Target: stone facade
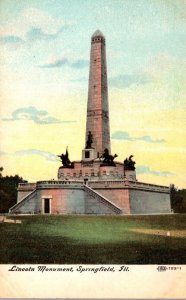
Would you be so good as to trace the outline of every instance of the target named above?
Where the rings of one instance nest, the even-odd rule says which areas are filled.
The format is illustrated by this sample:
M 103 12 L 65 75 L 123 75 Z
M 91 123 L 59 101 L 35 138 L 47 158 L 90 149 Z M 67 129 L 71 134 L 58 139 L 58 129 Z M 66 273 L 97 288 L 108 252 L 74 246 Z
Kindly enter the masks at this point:
M 121 208 L 123 214 L 138 214 L 167 213 L 171 213 L 170 198 L 170 191 L 169 187 L 162 186 L 144 183 L 136 181 L 131 181 L 124 179 L 125 180 L 102 181 L 92 182 L 90 180 L 89 184 L 95 191 L 100 193 L 104 196 L 109 199 L 119 207 Z
M 19 201 L 15 206 L 10 209 L 10 213 L 16 213 L 67 214 L 120 214 L 124 215 L 129 214 L 171 213 L 170 202 L 170 198 L 169 187 L 147 184 L 135 181 L 121 180 L 98 180 L 85 182 L 81 180 L 72 181 L 72 180 L 54 181 L 39 181 L 30 193 L 25 198 L 24 190 L 27 190 L 29 184 L 25 183 L 20 184 L 18 189 Z M 45 212 L 45 199 L 48 199 L 49 205 L 49 210 Z
M 171 212 L 170 199 L 170 194 L 168 193 L 157 192 L 152 190 L 151 191 L 135 190 L 130 190 L 130 209 L 131 214 L 150 214 L 157 213 L 155 214 L 162 213 L 169 213 Z
M 52 181 L 43 181 L 41 182 L 37 182 L 36 187 L 33 191 L 22 198 L 19 202 L 10 209 L 10 213 L 31 214 L 94 214 L 115 214 L 120 212 L 120 209 L 111 202 L 104 197 L 99 194 L 95 192 L 90 188 L 86 187 L 83 182 Z M 23 190 L 27 188 L 27 184 L 20 184 L 18 192 L 20 191 L 19 195 L 23 194 Z M 47 212 L 45 210 L 45 199 L 49 200 L 49 208 Z

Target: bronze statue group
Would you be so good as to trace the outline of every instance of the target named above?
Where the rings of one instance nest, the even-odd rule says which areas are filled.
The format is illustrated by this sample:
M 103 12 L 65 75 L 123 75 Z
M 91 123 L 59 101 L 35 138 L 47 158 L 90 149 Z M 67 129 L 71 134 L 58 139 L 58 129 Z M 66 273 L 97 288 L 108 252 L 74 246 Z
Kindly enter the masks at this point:
M 109 154 L 109 150 L 106 148 L 103 153 L 100 157 L 97 157 L 102 161 L 102 165 L 109 166 L 115 166 L 115 164 L 114 159 L 119 156 L 117 154 L 113 155 Z M 63 168 L 73 168 L 74 166 L 73 162 L 70 161 L 68 151 L 68 146 L 66 149 L 66 153 L 57 156 L 60 157 L 60 158 L 63 165 Z M 133 155 L 130 155 L 130 157 L 125 159 L 124 162 L 124 170 L 135 170 L 135 161 L 132 160 Z M 86 149 L 92 149 L 93 137 L 91 131 L 89 131 L 86 143 Z

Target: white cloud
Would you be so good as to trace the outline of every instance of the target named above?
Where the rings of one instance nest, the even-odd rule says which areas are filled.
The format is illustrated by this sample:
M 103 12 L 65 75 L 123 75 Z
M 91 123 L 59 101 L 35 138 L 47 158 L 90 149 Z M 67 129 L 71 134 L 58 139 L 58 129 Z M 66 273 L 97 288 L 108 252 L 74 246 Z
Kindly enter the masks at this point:
M 1 119 L 4 121 L 17 121 L 21 120 L 28 121 L 33 121 L 37 124 L 48 124 L 67 123 L 72 123 L 75 121 L 63 121 L 56 118 L 50 115 L 49 114 L 46 110 L 39 110 L 35 107 L 32 106 L 28 107 L 23 107 L 19 108 L 12 112 L 12 113 L 11 117 Z
M 138 165 L 136 169 L 138 174 L 151 174 L 157 176 L 164 176 L 162 177 L 174 176 L 175 174 L 171 172 L 167 171 L 163 171 L 155 170 L 151 169 L 149 166 L 143 165 Z
M 115 131 L 112 135 L 112 139 L 122 140 L 133 141 L 137 141 L 137 140 L 146 142 L 151 143 L 163 143 L 166 141 L 163 139 L 155 139 L 152 137 L 148 135 L 137 137 L 129 136 L 131 135 L 127 132 L 123 131 Z
M 142 147 L 138 147 L 139 150 L 145 153 L 150 152 L 155 152 L 166 153 L 164 152 L 169 153 L 186 153 L 186 147 L 162 147 L 164 146 L 160 147 L 157 147 L 149 148 L 141 146 Z
M 39 28 L 45 34 L 54 34 L 58 31 L 63 27 L 67 25 L 62 18 L 58 19 L 52 17 L 47 13 L 43 11 L 34 8 L 30 8 L 25 10 L 19 15 L 20 16 L 10 23 L 6 23 L 6 24 L 0 26 L 0 32 L 1 36 L 16 36 L 25 39 L 26 33 L 32 28 Z
M 58 159 L 57 155 L 54 154 L 49 152 L 36 149 L 29 149 L 25 150 L 20 150 L 13 153 L 0 152 L 0 156 L 30 156 L 35 155 L 40 156 L 46 158 L 46 160 L 54 162 L 60 161 L 60 159 Z
M 64 21 L 61 19 L 55 19 L 45 12 L 38 10 L 34 8 L 29 8 L 23 12 L 23 19 L 27 21 L 27 25 L 28 24 L 33 27 L 37 27 L 41 28 L 44 33 L 49 34 L 53 34 L 63 26 L 65 25 Z

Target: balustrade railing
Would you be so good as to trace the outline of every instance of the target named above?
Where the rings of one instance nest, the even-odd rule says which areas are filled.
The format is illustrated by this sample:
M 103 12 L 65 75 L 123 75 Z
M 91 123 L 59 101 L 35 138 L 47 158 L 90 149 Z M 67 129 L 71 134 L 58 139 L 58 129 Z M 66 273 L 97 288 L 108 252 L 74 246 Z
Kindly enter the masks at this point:
M 36 185 L 36 183 L 19 183 L 18 185 L 18 189 L 27 190 L 28 189 L 32 189 L 30 190 L 35 189 Z
M 50 188 L 55 187 L 53 188 L 58 187 L 64 187 L 73 185 L 73 187 L 82 187 L 83 183 L 83 181 L 80 181 L 76 180 L 78 181 L 64 180 L 65 181 L 61 180 L 53 180 L 49 181 L 38 181 L 36 184 L 36 186 L 37 188 L 52 187 Z
M 92 180 L 88 181 L 89 186 L 93 188 L 118 188 L 122 187 L 148 190 L 152 190 L 162 192 L 169 192 L 169 187 L 145 183 L 136 181 L 122 180 L 93 180 L 95 181 Z M 43 181 L 39 181 L 36 183 L 20 183 L 18 187 L 18 189 L 23 190 L 32 190 L 36 188 L 43 188 L 48 186 L 51 187 L 63 187 L 72 185 L 75 187 L 80 187 L 84 184 L 84 180 L 47 180 Z
M 118 188 L 122 187 L 131 188 L 141 189 L 158 191 L 165 192 L 169 192 L 169 187 L 165 186 L 156 185 L 152 184 L 144 183 L 136 181 L 120 180 L 113 181 L 109 180 L 105 180 L 107 181 L 89 181 L 89 186 L 93 188 L 111 188 L 113 187 Z

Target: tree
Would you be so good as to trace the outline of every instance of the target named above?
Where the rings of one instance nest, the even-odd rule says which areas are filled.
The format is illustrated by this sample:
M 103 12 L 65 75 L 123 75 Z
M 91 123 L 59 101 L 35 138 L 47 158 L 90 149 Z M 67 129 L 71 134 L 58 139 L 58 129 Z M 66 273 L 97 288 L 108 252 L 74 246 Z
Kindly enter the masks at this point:
M 23 178 L 18 175 L 11 176 L 7 176 L 3 177 L 2 173 L 3 171 L 3 167 L 0 167 L 0 213 L 7 213 L 9 210 L 9 208 L 16 204 L 17 200 L 17 190 L 18 184 L 23 182 L 23 183 L 28 181 L 23 180 Z
M 186 213 L 186 189 L 179 190 L 174 184 L 171 184 L 170 187 L 171 206 L 175 213 Z
M 4 170 L 3 167 L 0 167 L 0 177 L 2 177 L 1 171 L 2 172 Z

